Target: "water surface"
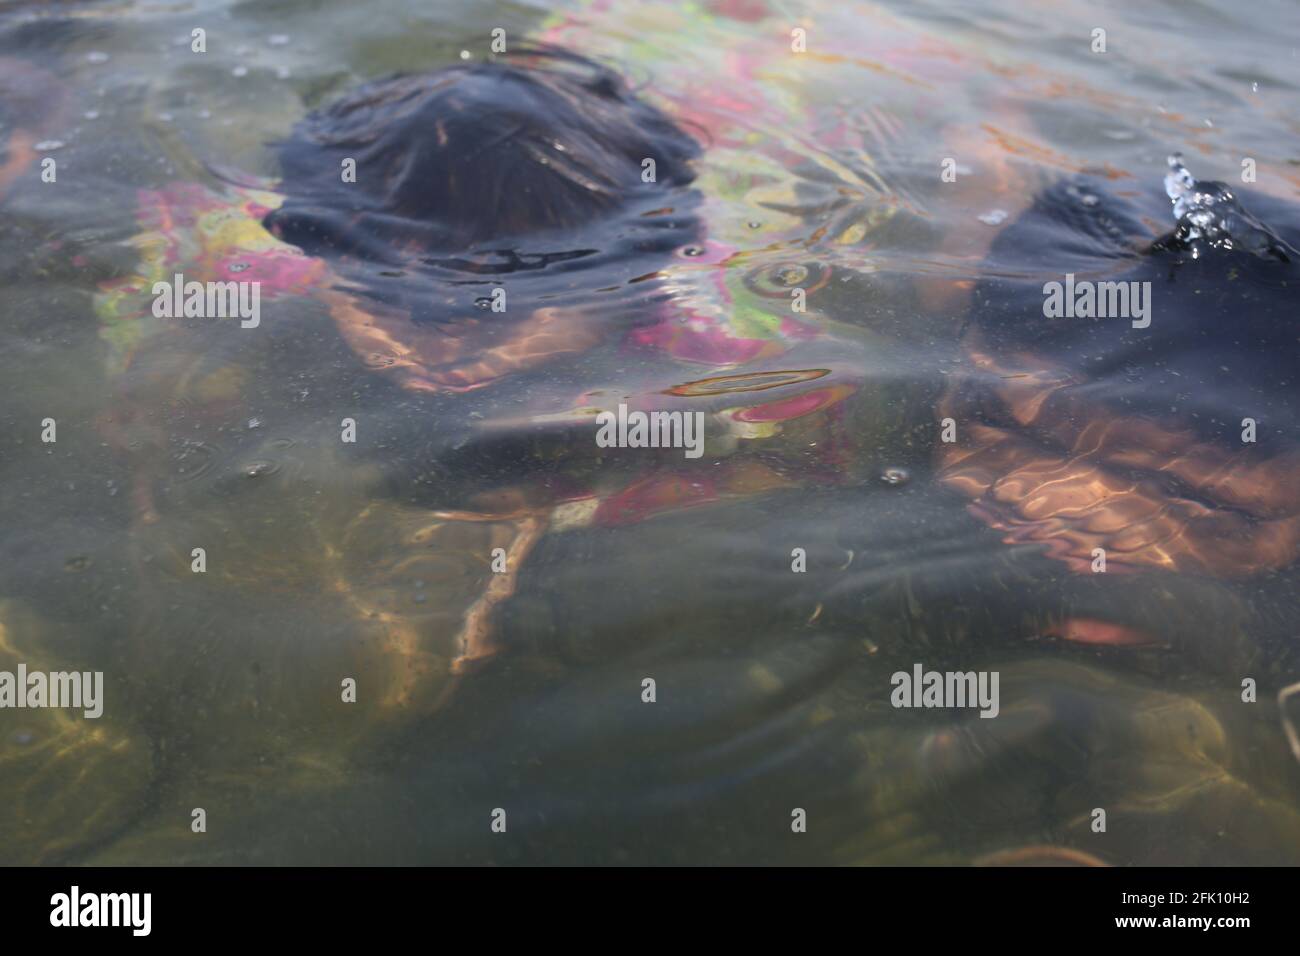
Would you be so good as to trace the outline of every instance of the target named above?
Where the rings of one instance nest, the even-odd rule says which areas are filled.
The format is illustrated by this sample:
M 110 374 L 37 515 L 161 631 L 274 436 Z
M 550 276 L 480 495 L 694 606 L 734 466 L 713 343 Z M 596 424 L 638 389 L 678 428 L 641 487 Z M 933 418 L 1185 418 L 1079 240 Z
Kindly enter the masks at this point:
M 1168 153 L 1181 151 L 1197 178 L 1230 182 L 1258 217 L 1295 246 L 1300 228 L 1300 17 L 1293 3 L 841 3 L 561 4 L 241 2 L 141 3 L 10 3 L 0 20 L 0 138 L 57 161 L 57 182 L 42 183 L 38 161 L 11 181 L 0 214 L 0 666 L 104 671 L 106 713 L 0 711 L 0 860 L 11 863 L 969 863 L 1028 846 L 1070 847 L 1111 865 L 1300 862 L 1300 765 L 1288 749 L 1276 693 L 1300 678 L 1295 555 L 1264 526 L 1296 515 L 1297 394 L 1293 272 L 1282 263 L 1148 252 L 1175 224 L 1162 184 Z M 493 28 L 608 60 L 705 144 L 696 182 L 705 234 L 664 272 L 612 255 L 599 295 L 602 341 L 587 351 L 467 393 L 413 394 L 353 351 L 311 291 L 268 299 L 258 329 L 205 321 L 126 322 L 105 297 L 142 269 L 142 208 L 186 209 L 178 183 L 235 203 L 236 183 L 275 183 L 274 144 L 309 110 L 365 79 L 487 57 Z M 1042 285 L 1066 276 L 1162 281 L 1150 333 L 1098 334 L 1041 317 Z M 645 400 L 710 415 L 705 456 L 595 446 L 594 410 Z M 1014 441 L 1025 494 L 1008 504 L 950 482 L 939 423 L 947 415 Z M 891 674 L 928 669 L 1000 673 L 1001 714 L 891 707 Z M 452 677 L 457 635 L 492 580 L 496 547 L 521 556 L 513 592 L 490 616 L 495 655 Z M 1053 483 L 1106 484 L 1126 504 L 1072 525 L 1027 524 L 1018 502 L 1051 497 Z M 721 322 L 743 316 L 756 348 L 657 337 L 646 310 L 675 308 Z M 1018 422 L 988 396 L 1012 403 L 1044 375 L 1072 376 L 1071 399 L 1045 420 Z M 1080 432 L 1121 421 L 1126 465 L 1096 472 Z M 784 325 L 792 286 L 808 289 L 807 329 Z M 1248 486 L 1235 503 L 1201 471 L 1222 466 Z M 1077 561 L 1099 541 L 1118 556 L 1104 575 Z M 1257 458 L 1241 459 L 1240 419 L 1260 421 Z M 1169 527 L 1136 531 L 1128 505 L 1154 508 Z M 178 249 L 202 257 L 185 221 L 167 220 Z M 1192 505 L 1223 521 L 1184 535 Z M 521 541 L 522 514 L 546 516 L 536 540 Z M 342 419 L 358 423 L 358 442 L 340 442 Z M 792 29 L 807 30 L 807 53 L 791 52 Z M 193 28 L 207 30 L 207 53 L 191 51 Z

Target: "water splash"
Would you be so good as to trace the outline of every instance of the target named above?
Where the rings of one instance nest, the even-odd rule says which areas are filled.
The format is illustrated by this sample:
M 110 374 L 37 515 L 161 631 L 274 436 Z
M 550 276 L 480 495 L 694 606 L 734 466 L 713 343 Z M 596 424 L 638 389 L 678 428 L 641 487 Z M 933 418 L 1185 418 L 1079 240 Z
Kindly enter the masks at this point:
M 1194 258 L 1198 257 L 1205 245 L 1218 249 L 1241 249 L 1263 258 L 1273 258 L 1289 262 L 1298 253 L 1243 208 L 1230 188 L 1224 183 L 1216 181 L 1198 182 L 1183 163 L 1181 153 L 1168 156 L 1169 171 L 1164 178 L 1165 190 L 1172 202 L 1177 228 L 1172 238 L 1173 244 L 1190 249 Z

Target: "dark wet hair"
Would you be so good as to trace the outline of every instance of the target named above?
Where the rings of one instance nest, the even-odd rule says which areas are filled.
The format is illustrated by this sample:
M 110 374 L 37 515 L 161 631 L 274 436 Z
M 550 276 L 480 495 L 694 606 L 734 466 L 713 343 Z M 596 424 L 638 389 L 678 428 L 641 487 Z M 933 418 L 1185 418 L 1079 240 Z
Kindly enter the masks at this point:
M 527 48 L 498 61 L 449 67 L 426 74 L 394 77 L 366 84 L 305 118 L 279 147 L 285 203 L 264 221 L 273 233 L 313 255 L 355 257 L 368 262 L 408 262 L 412 254 L 459 252 L 476 245 L 491 245 L 548 230 L 572 230 L 646 199 L 645 211 L 664 205 L 665 187 L 686 186 L 695 177 L 691 164 L 700 147 L 662 112 L 636 97 L 616 72 L 584 58 L 553 48 Z M 341 181 L 342 161 L 356 159 L 356 183 Z M 657 184 L 642 183 L 643 160 L 654 159 Z
M 1278 442 L 1300 446 L 1300 350 L 1296 349 L 1295 291 L 1300 282 L 1300 205 L 1261 194 L 1250 195 L 1252 241 L 1193 250 L 1176 232 L 1152 243 L 1147 223 L 1169 219 L 1169 199 L 1156 189 L 1135 198 L 1116 194 L 1103 179 L 1080 175 L 1052 186 L 995 239 L 974 297 L 978 305 L 969 318 L 988 347 L 1003 353 L 1037 354 L 1078 374 L 1089 392 L 1127 413 L 1162 420 L 1176 407 L 1179 419 L 1204 439 L 1239 449 L 1242 417 L 1265 421 Z M 1140 329 L 1124 318 L 1044 319 L 1045 280 L 1062 280 L 1067 271 L 1096 282 L 1148 283 L 1151 325 Z

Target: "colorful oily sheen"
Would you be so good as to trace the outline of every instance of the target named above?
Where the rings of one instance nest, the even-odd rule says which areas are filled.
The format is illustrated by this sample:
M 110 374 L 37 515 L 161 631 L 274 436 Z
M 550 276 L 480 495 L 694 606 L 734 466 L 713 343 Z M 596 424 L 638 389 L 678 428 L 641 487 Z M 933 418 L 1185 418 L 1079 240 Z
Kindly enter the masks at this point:
M 318 283 L 327 272 L 323 263 L 276 239 L 260 225 L 262 217 L 280 203 L 280 197 L 270 191 L 230 186 L 222 195 L 192 183 L 174 183 L 155 190 L 141 190 L 138 195 L 137 221 L 142 231 L 131 241 L 140 254 L 137 274 L 102 284 L 95 306 L 102 324 L 101 335 L 110 347 L 110 370 L 121 372 L 140 343 L 169 320 L 154 318 L 152 310 L 154 283 L 171 282 L 178 273 L 188 282 L 259 282 L 262 300 L 303 293 Z

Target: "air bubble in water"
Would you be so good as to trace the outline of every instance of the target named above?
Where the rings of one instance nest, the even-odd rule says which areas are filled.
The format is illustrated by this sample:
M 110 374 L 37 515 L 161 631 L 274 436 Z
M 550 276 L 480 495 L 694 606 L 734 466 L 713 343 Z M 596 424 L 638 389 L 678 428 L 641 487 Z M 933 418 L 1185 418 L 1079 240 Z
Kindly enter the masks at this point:
M 881 473 L 880 478 L 883 483 L 892 486 L 900 486 L 908 483 L 911 478 L 910 472 L 906 469 L 899 467 L 887 467 Z

